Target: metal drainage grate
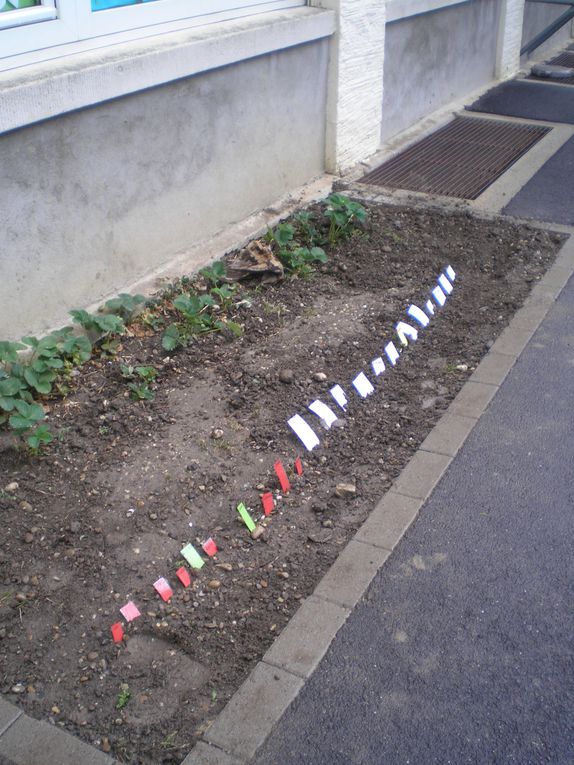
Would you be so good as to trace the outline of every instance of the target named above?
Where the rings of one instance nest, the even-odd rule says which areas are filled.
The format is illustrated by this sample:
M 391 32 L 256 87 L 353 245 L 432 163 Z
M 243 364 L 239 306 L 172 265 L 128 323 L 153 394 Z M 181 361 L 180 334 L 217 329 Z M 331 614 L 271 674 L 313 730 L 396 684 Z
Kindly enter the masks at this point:
M 368 184 L 466 199 L 475 199 L 552 128 L 476 118 L 456 117 L 452 122 L 404 151 L 363 177 L 359 182 Z

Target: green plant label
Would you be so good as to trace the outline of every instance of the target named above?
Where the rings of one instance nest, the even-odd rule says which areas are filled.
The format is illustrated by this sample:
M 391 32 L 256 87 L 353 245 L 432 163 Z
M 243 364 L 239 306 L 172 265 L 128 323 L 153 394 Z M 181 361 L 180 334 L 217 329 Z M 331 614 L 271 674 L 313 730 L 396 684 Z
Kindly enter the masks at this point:
M 204 561 L 200 555 L 194 547 L 189 542 L 180 552 L 181 554 L 189 564 L 193 568 L 197 569 L 201 569 L 204 565 Z
M 254 532 L 256 525 L 243 503 L 240 503 L 237 507 L 237 511 L 238 511 L 242 519 L 250 532 Z

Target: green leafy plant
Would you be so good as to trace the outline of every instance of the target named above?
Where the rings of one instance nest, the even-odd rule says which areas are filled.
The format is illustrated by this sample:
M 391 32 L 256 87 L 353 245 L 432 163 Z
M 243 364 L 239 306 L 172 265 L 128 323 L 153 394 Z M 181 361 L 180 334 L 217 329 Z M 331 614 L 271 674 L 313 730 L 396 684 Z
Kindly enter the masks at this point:
M 0 425 L 5 424 L 19 437 L 23 438 L 33 452 L 54 439 L 46 425 L 39 425 L 45 418 L 44 408 L 34 400 L 39 396 L 45 396 L 50 394 L 58 377 L 67 374 L 74 365 L 79 365 L 91 357 L 91 344 L 87 338 L 74 336 L 73 327 L 66 327 L 39 339 L 32 336 L 23 337 L 21 343 L 0 341 Z
M 91 314 L 84 310 L 73 310 L 69 312 L 75 323 L 81 326 L 90 334 L 98 336 L 114 334 L 123 334 L 125 331 L 125 326 L 122 318 L 113 314 Z
M 340 239 L 344 239 L 349 237 L 357 224 L 363 222 L 366 218 L 366 211 L 363 206 L 338 193 L 334 193 L 327 198 L 324 213 L 325 217 L 329 220 L 329 224 L 328 238 L 331 245 L 335 245 Z
M 210 290 L 210 294 L 214 297 L 220 308 L 226 311 L 230 310 L 233 306 L 233 299 L 237 291 L 237 285 L 231 285 L 225 284 L 225 285 L 214 287 Z
M 313 212 L 305 211 L 299 211 L 293 215 L 293 222 L 295 229 L 297 239 L 303 244 L 311 248 L 316 246 L 320 246 L 326 243 L 325 237 L 318 229 L 315 224 L 316 220 L 316 216 Z
M 222 330 L 223 323 L 215 319 L 208 309 L 216 304 L 214 298 L 210 295 L 197 295 L 181 294 L 172 303 L 182 316 L 182 320 L 168 327 L 162 338 L 162 346 L 168 351 L 187 344 L 192 336 L 203 333 Z
M 123 683 L 120 685 L 120 689 L 115 705 L 117 710 L 122 710 L 128 703 L 131 697 L 131 692 L 127 683 Z
M 146 298 L 142 294 L 131 295 L 127 293 L 120 293 L 119 295 L 107 301 L 99 310 L 105 313 L 114 314 L 122 318 L 124 322 L 128 323 L 132 321 L 139 309 L 144 306 L 146 302 Z
M 298 247 L 291 250 L 286 250 L 280 251 L 279 256 L 284 266 L 289 273 L 307 276 L 313 271 L 312 264 L 317 262 L 326 263 L 328 258 L 324 250 L 319 247 L 314 247 L 310 249 L 306 247 Z
M 316 262 L 327 262 L 327 255 L 321 247 L 302 247 L 295 237 L 295 228 L 291 224 L 281 223 L 272 231 L 268 232 L 267 239 L 275 243 L 278 256 L 288 273 L 294 275 L 307 276 L 313 272 L 312 264 Z
M 222 261 L 218 261 L 211 266 L 205 268 L 200 271 L 200 275 L 210 284 L 217 287 L 226 277 L 226 266 Z
M 158 374 L 157 370 L 152 366 L 140 366 L 134 367 L 122 364 L 120 367 L 121 374 L 126 379 L 134 381 L 129 383 L 128 387 L 131 393 L 131 398 L 135 400 L 146 401 L 153 401 L 155 398 L 155 393 L 149 387 Z

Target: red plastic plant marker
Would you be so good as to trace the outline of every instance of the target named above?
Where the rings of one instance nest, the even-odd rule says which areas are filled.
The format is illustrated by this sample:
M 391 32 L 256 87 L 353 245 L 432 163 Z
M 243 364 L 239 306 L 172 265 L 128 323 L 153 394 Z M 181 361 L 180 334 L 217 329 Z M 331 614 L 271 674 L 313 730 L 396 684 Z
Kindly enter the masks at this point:
M 123 625 L 119 622 L 111 625 L 111 631 L 114 643 L 118 643 L 122 642 L 124 635 Z
M 281 488 L 283 492 L 288 492 L 291 487 L 285 471 L 281 461 L 275 461 L 274 467 L 276 474 L 280 482 Z
M 120 609 L 121 614 L 123 615 L 126 621 L 130 622 L 141 615 L 140 611 L 135 604 L 131 601 L 130 601 Z
M 265 516 L 270 515 L 274 508 L 274 501 L 272 492 L 267 492 L 262 495 L 261 499 L 264 512 Z
M 203 543 L 202 547 L 204 551 L 209 557 L 213 557 L 218 551 L 217 545 L 213 539 L 209 538 Z
M 176 575 L 184 587 L 189 587 L 191 583 L 191 579 L 189 573 L 186 568 L 182 566 L 176 571 Z
M 155 582 L 153 586 L 165 602 L 169 601 L 173 595 L 173 591 L 169 584 L 165 578 L 161 577 Z
M 294 464 L 295 472 L 296 470 L 297 475 L 301 476 L 303 473 L 303 467 L 302 462 L 300 458 L 297 458 Z

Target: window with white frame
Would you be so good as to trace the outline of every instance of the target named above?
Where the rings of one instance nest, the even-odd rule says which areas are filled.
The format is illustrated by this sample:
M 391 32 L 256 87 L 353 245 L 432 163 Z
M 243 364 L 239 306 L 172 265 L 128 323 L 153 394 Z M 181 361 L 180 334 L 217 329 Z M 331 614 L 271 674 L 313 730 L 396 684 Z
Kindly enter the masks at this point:
M 0 0 L 0 64 L 9 57 L 17 57 L 30 52 L 47 50 L 55 46 L 70 45 L 83 41 L 97 40 L 99 46 L 155 34 L 247 15 L 305 5 L 307 0 Z

